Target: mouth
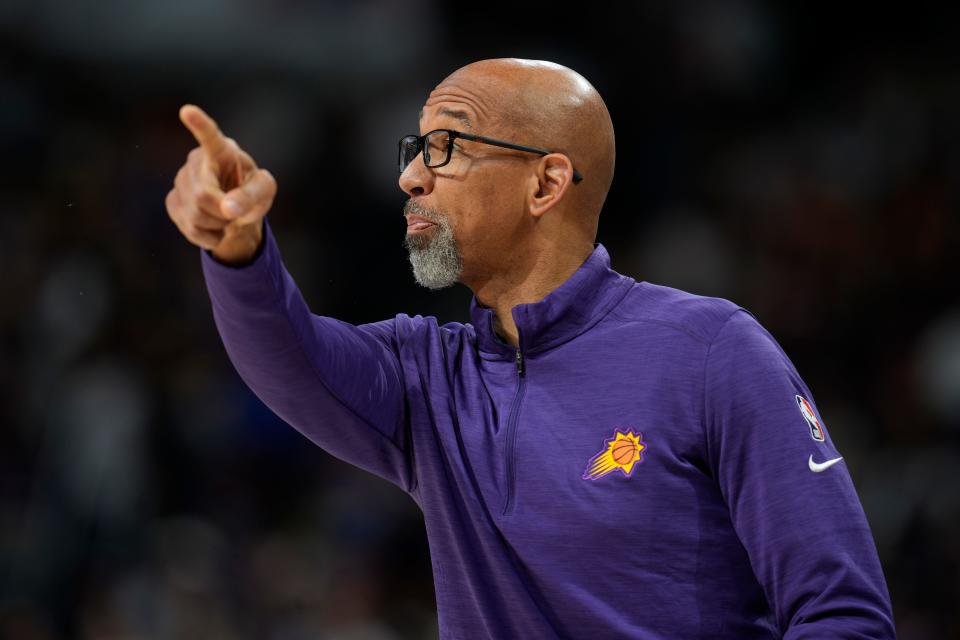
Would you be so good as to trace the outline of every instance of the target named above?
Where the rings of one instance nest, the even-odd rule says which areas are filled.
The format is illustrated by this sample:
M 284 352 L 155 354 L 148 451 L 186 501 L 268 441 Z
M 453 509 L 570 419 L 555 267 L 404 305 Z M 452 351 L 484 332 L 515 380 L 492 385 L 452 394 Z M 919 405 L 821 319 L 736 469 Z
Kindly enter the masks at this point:
M 438 226 L 431 222 L 427 222 L 424 220 L 411 220 L 407 225 L 407 233 L 418 233 L 427 229 Z

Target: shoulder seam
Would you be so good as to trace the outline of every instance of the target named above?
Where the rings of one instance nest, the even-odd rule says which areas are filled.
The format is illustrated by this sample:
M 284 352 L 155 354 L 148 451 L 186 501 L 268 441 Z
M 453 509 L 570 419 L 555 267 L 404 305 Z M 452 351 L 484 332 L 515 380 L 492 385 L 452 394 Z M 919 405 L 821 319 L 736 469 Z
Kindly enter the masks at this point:
M 707 375 L 709 359 L 713 345 L 717 338 L 723 330 L 729 323 L 733 316 L 744 310 L 739 306 L 727 316 L 710 339 L 707 345 L 704 356 L 702 382 L 701 424 L 704 443 L 704 449 L 707 454 L 707 462 L 709 466 L 712 456 L 710 445 L 710 440 L 707 434 L 707 412 L 706 407 L 707 391 Z
M 672 322 L 650 318 L 636 317 L 629 317 L 619 312 L 617 307 L 609 313 L 624 321 L 641 322 L 655 324 L 668 327 L 685 334 L 697 341 L 703 344 L 708 344 L 712 341 L 702 336 L 697 334 L 685 326 Z

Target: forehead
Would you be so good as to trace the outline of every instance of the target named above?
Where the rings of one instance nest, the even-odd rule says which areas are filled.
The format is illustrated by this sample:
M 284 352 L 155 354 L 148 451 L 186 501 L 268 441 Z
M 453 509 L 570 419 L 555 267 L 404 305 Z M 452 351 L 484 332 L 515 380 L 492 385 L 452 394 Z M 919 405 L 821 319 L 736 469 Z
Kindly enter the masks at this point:
M 472 77 L 466 74 L 454 74 L 443 81 L 431 92 L 420 112 L 420 122 L 436 118 L 446 117 L 455 119 L 470 129 L 488 125 L 495 119 L 499 101 L 495 97 L 496 93 L 492 82 L 483 78 Z

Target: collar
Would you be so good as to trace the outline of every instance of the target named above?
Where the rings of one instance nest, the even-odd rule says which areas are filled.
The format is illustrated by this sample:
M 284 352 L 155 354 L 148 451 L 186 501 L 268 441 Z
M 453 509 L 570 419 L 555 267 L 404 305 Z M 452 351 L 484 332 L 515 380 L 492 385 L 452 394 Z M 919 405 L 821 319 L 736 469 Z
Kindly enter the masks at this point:
M 611 269 L 609 254 L 601 244 L 596 244 L 593 252 L 571 277 L 538 302 L 515 305 L 511 312 L 519 332 L 520 351 L 527 354 L 554 348 L 584 332 L 598 322 L 623 298 L 634 283 L 633 279 L 619 274 Z M 471 316 L 480 350 L 514 357 L 516 350 L 494 333 L 494 310 L 478 302 L 475 296 L 471 303 Z

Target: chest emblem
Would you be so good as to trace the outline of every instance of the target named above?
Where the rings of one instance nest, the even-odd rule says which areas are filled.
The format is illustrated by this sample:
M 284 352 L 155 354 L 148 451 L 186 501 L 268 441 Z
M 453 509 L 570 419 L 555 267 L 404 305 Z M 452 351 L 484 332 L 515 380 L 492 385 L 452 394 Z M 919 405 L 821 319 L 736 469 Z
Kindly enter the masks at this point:
M 612 438 L 606 440 L 603 449 L 591 458 L 582 476 L 583 480 L 596 480 L 618 469 L 626 478 L 631 475 L 636 464 L 643 462 L 642 452 L 648 447 L 642 441 L 642 434 L 631 431 L 622 432 L 617 429 Z

